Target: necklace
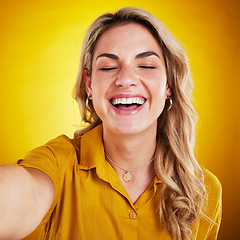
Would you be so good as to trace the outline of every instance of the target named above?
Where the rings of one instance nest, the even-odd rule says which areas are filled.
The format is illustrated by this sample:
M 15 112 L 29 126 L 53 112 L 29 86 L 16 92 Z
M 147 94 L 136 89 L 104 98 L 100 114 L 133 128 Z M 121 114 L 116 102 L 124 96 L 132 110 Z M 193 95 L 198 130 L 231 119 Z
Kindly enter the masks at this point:
M 130 169 L 128 170 L 118 165 L 110 159 L 106 153 L 105 152 L 106 159 L 112 163 L 112 164 L 121 169 L 125 171 L 126 172 L 123 176 L 123 180 L 127 183 L 131 181 L 132 177 L 133 176 L 129 173 L 136 170 L 137 170 L 141 168 L 143 168 L 149 165 L 155 158 L 154 156 L 149 162 L 142 166 L 134 169 Z

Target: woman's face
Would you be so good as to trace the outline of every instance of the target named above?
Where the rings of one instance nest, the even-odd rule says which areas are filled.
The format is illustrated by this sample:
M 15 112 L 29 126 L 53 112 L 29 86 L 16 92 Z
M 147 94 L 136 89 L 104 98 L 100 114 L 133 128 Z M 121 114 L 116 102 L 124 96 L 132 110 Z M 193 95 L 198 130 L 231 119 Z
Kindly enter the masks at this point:
M 95 111 L 103 122 L 104 131 L 110 131 L 115 134 L 138 134 L 144 131 L 152 131 L 156 132 L 157 123 L 157 119 L 163 110 L 167 96 L 170 95 L 170 89 L 168 88 L 166 70 L 161 48 L 148 29 L 141 25 L 136 23 L 129 23 L 127 24 L 114 26 L 106 31 L 99 39 L 96 45 L 92 65 L 92 72 L 89 78 L 85 73 L 85 78 L 86 88 L 88 95 L 92 99 Z

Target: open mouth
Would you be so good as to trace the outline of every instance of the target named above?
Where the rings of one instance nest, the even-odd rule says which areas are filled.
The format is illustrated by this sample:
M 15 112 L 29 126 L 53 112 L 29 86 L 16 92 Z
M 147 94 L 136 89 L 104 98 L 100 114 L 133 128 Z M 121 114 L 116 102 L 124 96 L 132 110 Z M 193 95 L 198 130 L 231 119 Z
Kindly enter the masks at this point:
M 110 101 L 113 106 L 119 109 L 131 109 L 139 107 L 143 105 L 146 101 L 146 99 L 141 97 L 134 97 L 132 98 L 112 98 Z

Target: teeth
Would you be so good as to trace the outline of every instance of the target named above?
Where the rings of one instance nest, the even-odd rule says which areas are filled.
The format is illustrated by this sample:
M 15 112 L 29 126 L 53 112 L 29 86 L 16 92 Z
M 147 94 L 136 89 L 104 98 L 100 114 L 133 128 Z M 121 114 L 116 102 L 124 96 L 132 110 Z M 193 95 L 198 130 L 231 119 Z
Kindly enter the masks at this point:
M 145 101 L 142 98 L 136 97 L 132 98 L 115 98 L 112 100 L 112 104 L 114 105 L 121 104 L 138 104 L 142 105 Z

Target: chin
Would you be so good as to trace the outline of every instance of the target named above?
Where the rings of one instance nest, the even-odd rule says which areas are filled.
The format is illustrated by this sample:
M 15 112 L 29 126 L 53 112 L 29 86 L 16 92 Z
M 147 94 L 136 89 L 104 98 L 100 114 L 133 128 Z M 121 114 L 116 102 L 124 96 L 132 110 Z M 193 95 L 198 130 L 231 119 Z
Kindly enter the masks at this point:
M 135 123 L 128 123 L 130 122 L 123 124 L 125 123 L 118 124 L 115 126 L 113 126 L 113 131 L 118 135 L 132 136 L 141 134 L 145 132 L 156 131 L 156 127 L 155 124 L 151 126 L 141 126 L 141 124 Z

